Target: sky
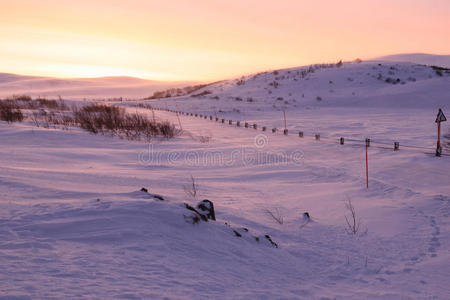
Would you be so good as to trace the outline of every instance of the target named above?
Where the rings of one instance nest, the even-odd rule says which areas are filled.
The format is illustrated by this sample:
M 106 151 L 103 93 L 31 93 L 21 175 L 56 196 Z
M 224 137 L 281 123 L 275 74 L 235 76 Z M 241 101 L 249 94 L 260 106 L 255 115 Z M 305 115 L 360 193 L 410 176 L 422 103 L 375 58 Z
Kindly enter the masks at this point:
M 419 53 L 450 54 L 450 0 L 307 0 L 167 0 L 163 1 L 143 0 L 0 0 L 0 72 L 42 76 L 69 77 L 132 76 L 155 80 L 173 81 L 178 80 L 213 81 L 255 72 L 317 63 L 334 62 L 341 60 L 366 59 L 390 54 L 405 53 Z

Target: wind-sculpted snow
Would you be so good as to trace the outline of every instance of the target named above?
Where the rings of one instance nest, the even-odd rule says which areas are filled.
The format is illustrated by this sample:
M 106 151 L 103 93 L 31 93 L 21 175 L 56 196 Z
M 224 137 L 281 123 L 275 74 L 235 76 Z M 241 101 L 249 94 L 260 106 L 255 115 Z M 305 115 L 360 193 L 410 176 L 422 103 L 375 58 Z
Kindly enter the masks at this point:
M 435 117 L 439 106 L 448 114 L 448 75 L 439 76 L 431 67 L 380 62 L 365 62 L 317 69 L 301 78 L 301 69 L 282 70 L 213 85 L 208 96 L 120 103 L 128 110 L 183 126 L 183 132 L 172 139 L 154 138 L 149 142 L 124 140 L 117 137 L 92 135 L 78 129 L 38 128 L 29 122 L 0 125 L 0 299 L 65 299 L 69 298 L 186 299 L 195 298 L 218 299 L 446 299 L 450 293 L 447 280 L 450 274 L 449 237 L 450 195 L 449 156 L 435 157 L 436 133 Z M 215 220 L 193 222 L 192 213 L 185 204 L 195 208 L 204 198 L 214 202 Z M 360 231 L 348 234 L 346 220 L 352 216 L 348 209 L 349 201 L 354 208 Z M 213 120 L 151 109 L 146 105 L 213 116 Z M 366 190 L 364 138 L 372 139 L 368 150 L 369 186 Z M 391 70 L 400 78 L 400 83 L 385 82 Z M 257 129 L 235 126 L 238 121 L 258 124 Z M 282 108 L 286 111 L 288 135 L 283 135 L 284 119 Z M 399 151 L 393 149 L 393 141 L 400 141 Z M 449 132 L 449 125 L 443 122 L 441 131 Z M 234 123 L 215 121 L 216 116 Z M 187 193 L 194 183 L 196 193 Z M 377 72 L 382 72 L 384 80 L 377 79 Z M 339 143 L 340 136 L 345 138 L 344 146 Z M 270 82 L 279 81 L 277 88 Z

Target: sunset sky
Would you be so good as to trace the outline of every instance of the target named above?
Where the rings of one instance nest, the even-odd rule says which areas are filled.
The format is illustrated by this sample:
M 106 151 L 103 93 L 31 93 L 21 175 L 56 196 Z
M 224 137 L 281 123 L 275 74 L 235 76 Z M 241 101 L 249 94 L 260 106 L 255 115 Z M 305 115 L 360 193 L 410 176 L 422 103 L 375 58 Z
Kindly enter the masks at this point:
M 123 75 L 159 80 L 197 80 L 212 81 L 258 71 L 316 63 L 368 58 L 397 53 L 423 52 L 437 54 L 450 54 L 450 0 L 351 0 L 347 1 L 323 0 L 310 1 L 292 0 L 267 1 L 263 0 L 168 0 L 164 1 L 144 0 L 80 0 L 76 1 L 60 0 L 0 0 L 0 72 L 61 77 L 89 77 Z

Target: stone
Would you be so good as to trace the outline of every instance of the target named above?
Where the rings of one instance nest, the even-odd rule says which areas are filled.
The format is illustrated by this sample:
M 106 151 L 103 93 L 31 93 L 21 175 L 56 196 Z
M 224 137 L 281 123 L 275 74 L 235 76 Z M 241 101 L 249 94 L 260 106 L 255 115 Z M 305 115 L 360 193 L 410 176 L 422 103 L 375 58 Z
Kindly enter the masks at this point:
M 216 221 L 214 206 L 213 203 L 209 200 L 208 199 L 204 199 L 197 205 L 197 209 L 203 213 L 204 214 L 205 214 L 208 219 Z

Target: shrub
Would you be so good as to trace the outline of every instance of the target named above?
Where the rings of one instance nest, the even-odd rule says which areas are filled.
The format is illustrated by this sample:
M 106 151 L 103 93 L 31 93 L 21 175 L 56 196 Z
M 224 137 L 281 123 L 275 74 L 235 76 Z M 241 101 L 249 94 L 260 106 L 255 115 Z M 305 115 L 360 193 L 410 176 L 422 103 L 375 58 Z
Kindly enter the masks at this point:
M 38 98 L 33 101 L 31 97 L 24 95 L 19 96 L 14 96 L 5 100 L 4 101 L 9 103 L 15 107 L 15 108 L 28 109 L 48 108 L 49 109 L 64 111 L 69 110 L 68 106 L 64 102 L 62 99 L 56 100 L 50 100 L 43 98 Z
M 126 137 L 126 138 L 134 140 L 143 137 L 150 139 L 151 137 L 160 135 L 167 138 L 174 138 L 176 130 L 174 125 L 168 122 L 157 123 L 140 114 L 130 114 L 126 113 L 124 108 L 120 108 L 116 106 L 96 105 L 88 105 L 79 110 L 75 109 L 74 112 L 74 122 L 78 124 L 82 129 L 95 134 L 99 133 L 104 134 L 113 134 Z
M 207 91 L 199 92 L 201 93 L 191 95 L 191 97 L 200 97 L 205 96 L 212 93 L 211 91 L 205 90 Z
M 166 121 L 158 124 L 158 128 L 160 132 L 164 137 L 169 138 L 173 138 L 175 134 L 175 126 L 172 124 Z
M 24 118 L 24 117 L 20 109 L 16 107 L 11 103 L 9 102 L 1 101 L 0 104 L 0 119 L 9 123 L 16 122 L 22 122 Z

